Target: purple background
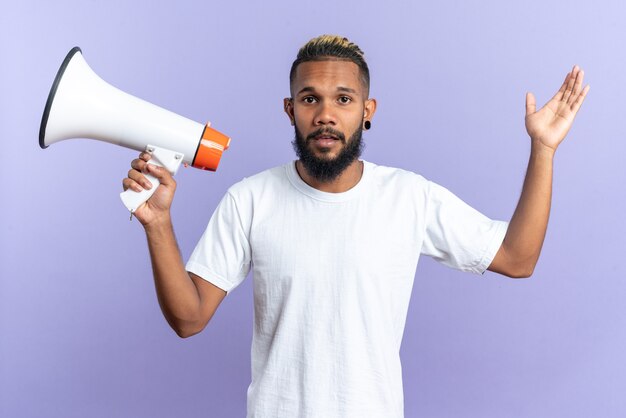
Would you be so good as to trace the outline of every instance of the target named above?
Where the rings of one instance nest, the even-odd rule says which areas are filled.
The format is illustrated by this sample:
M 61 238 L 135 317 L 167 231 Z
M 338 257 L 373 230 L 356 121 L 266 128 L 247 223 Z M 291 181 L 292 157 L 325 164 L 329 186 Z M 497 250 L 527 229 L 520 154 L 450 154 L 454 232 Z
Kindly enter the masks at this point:
M 554 93 L 573 64 L 582 65 L 592 88 L 573 129 L 556 156 L 552 214 L 542 256 L 532 279 L 515 281 L 488 272 L 482 277 L 455 272 L 423 257 L 418 268 L 402 349 L 406 417 L 626 417 L 626 286 L 623 262 L 625 243 L 624 51 L 626 6 L 620 1 L 420 2 L 389 4 L 368 1 L 194 2 L 138 1 L 23 1 L 4 1 L 0 13 L 0 177 L 3 191 L 0 212 L 0 417 L 243 417 L 250 374 L 250 348 L 253 319 L 251 277 L 226 299 L 205 331 L 192 339 L 180 340 L 168 327 L 157 305 L 143 230 L 136 221 L 131 223 L 117 195 L 135 152 L 89 139 L 66 141 L 41 151 L 37 141 L 41 114 L 56 71 L 71 46 L 80 46 L 88 63 L 104 79 L 123 90 L 200 122 L 208 120 L 234 139 L 216 174 L 189 169 L 179 171 L 173 214 L 182 256 L 187 259 L 215 206 L 229 185 L 245 176 L 293 159 L 291 126 L 282 111 L 282 98 L 288 94 L 288 69 L 299 47 L 314 35 L 341 32 L 364 48 L 372 73 L 372 96 L 378 98 L 378 111 L 366 139 L 365 160 L 413 170 L 445 186 L 490 217 L 509 220 L 517 202 L 530 148 L 524 125 L 524 94 L 533 90 L 541 106 Z

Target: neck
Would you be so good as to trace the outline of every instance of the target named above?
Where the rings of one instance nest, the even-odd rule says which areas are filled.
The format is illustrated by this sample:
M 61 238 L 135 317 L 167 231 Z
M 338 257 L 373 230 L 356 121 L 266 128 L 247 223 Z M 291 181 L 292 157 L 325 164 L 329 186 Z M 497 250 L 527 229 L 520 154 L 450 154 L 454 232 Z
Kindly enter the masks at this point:
M 350 164 L 337 178 L 329 182 L 323 182 L 311 176 L 303 165 L 300 160 L 296 161 L 296 169 L 302 180 L 310 186 L 323 192 L 336 193 L 346 192 L 352 188 L 360 181 L 364 169 L 363 162 L 357 159 Z

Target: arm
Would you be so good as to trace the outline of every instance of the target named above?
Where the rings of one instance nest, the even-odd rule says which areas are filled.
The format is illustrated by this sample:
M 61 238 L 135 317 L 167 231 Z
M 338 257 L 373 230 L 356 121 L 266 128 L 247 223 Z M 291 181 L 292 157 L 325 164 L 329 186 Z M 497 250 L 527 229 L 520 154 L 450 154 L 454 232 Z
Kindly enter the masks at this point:
M 142 153 L 138 159 L 133 160 L 128 176 L 123 182 L 124 189 L 130 188 L 138 192 L 146 185 L 142 171 L 146 170 L 159 179 L 161 184 L 152 197 L 133 214 L 145 228 L 152 264 L 156 291 L 161 309 L 167 321 L 180 337 L 188 337 L 202 331 L 227 293 L 223 290 L 193 274 L 186 272 L 175 237 L 170 216 L 170 208 L 176 186 L 175 181 L 167 170 L 147 163 L 150 157 L 149 153 Z
M 526 97 L 526 128 L 531 139 L 531 154 L 521 196 L 502 244 L 488 269 L 512 277 L 530 277 L 538 260 L 545 235 L 550 211 L 552 188 L 553 158 L 557 148 L 566 136 L 581 105 L 589 89 L 588 85 L 582 89 L 584 72 L 577 66 L 567 75 L 563 84 L 554 97 L 540 110 L 536 111 L 535 97 L 529 92 Z

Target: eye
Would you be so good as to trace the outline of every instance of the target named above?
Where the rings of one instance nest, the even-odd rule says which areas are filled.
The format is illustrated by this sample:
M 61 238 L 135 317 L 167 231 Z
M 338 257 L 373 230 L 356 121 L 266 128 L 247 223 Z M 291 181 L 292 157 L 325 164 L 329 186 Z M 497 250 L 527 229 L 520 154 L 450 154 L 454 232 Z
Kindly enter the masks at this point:
M 346 96 L 340 96 L 339 99 L 338 99 L 341 104 L 347 104 L 351 102 L 353 100 L 350 97 Z
M 302 101 L 307 104 L 311 104 L 316 102 L 318 100 L 313 96 L 306 96 L 302 98 Z

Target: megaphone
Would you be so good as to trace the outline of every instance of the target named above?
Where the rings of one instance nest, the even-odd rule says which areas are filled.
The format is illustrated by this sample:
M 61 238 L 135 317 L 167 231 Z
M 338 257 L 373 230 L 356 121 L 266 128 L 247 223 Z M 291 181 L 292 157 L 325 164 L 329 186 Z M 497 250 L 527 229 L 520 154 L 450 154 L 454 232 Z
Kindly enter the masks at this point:
M 216 171 L 223 152 L 229 147 L 230 138 L 210 127 L 210 123 L 203 125 L 119 90 L 98 77 L 87 64 L 79 47 L 74 47 L 67 55 L 58 71 L 50 91 L 42 118 L 39 135 L 39 145 L 43 148 L 60 141 L 73 138 L 89 138 L 103 141 L 140 151 L 149 151 L 152 156 L 150 163 L 164 167 L 175 175 L 181 163 L 205 170 Z M 160 183 L 153 175 L 145 174 L 154 187 L 137 192 L 129 189 L 119 195 L 131 214 L 153 194 Z

